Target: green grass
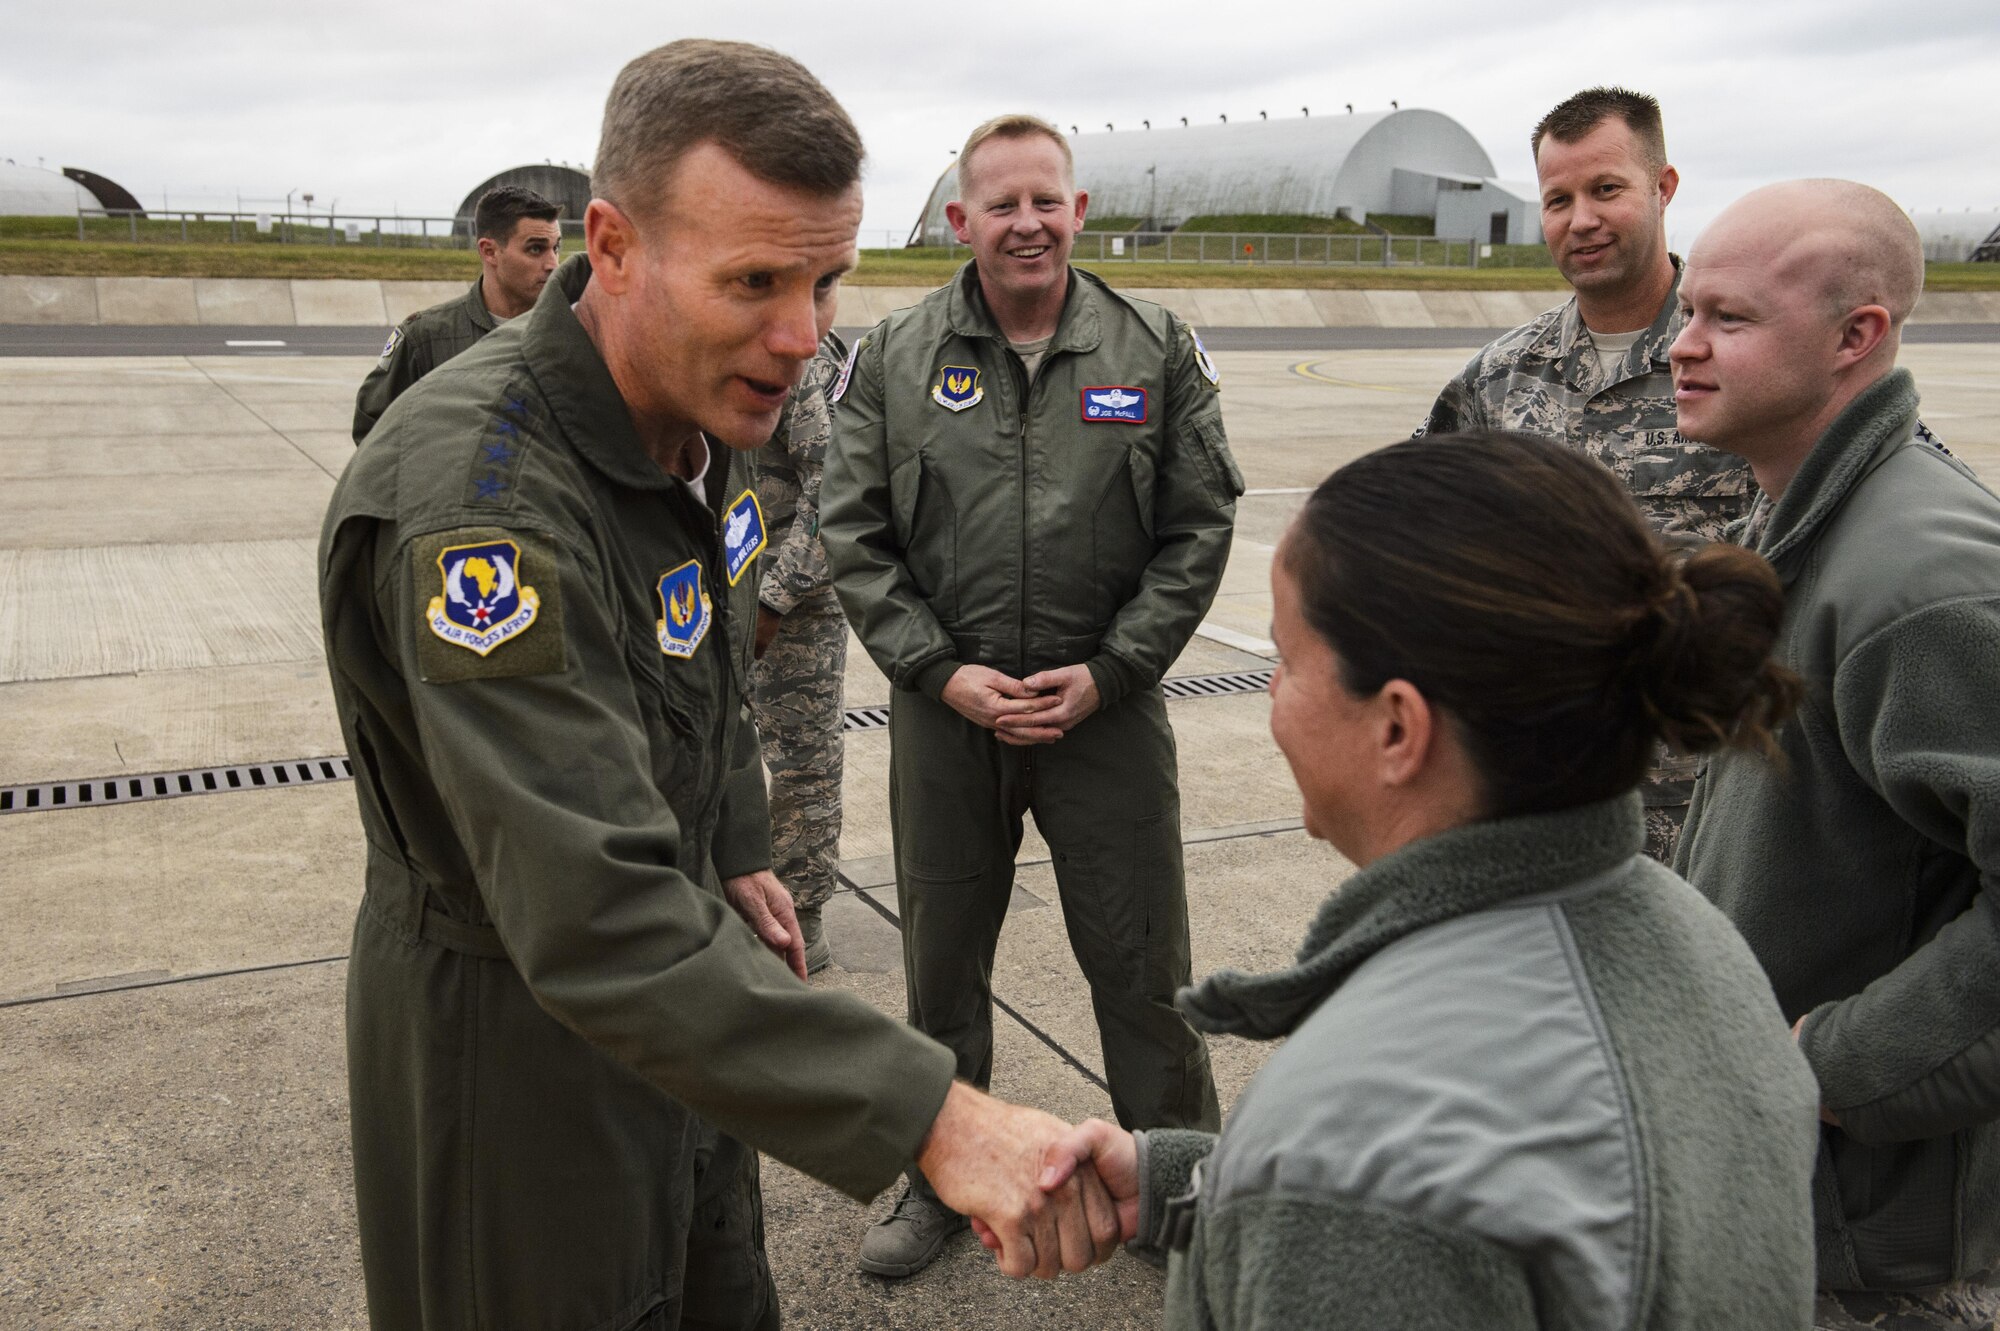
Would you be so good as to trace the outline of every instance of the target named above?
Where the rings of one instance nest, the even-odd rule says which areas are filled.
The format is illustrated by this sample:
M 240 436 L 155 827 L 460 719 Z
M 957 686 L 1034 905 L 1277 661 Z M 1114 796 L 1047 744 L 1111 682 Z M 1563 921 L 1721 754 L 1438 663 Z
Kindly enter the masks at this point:
M 462 250 L 312 244 L 140 243 L 74 239 L 74 220 L 52 219 L 68 229 L 66 238 L 22 236 L 20 222 L 42 223 L 47 219 L 0 219 L 0 274 L 44 276 L 166 276 L 236 278 L 323 278 L 469 281 L 479 268 L 476 254 Z M 1290 243 L 1280 238 L 1266 251 L 1255 241 L 1250 260 L 1225 261 L 1216 242 L 1208 244 L 1212 263 L 1181 262 L 1182 242 L 1175 241 L 1173 264 L 1152 261 L 1165 247 L 1146 247 L 1133 259 L 1094 259 L 1094 238 L 1081 242 L 1079 263 L 1124 286 L 1346 289 L 1562 289 L 1564 284 L 1540 245 L 1497 246 L 1476 270 L 1462 266 L 1466 242 L 1424 242 L 1425 265 L 1401 263 L 1416 256 L 1416 238 L 1397 238 L 1398 264 L 1331 267 L 1290 263 Z M 948 281 L 967 252 L 936 248 L 866 250 L 850 281 L 859 285 L 932 287 Z M 1932 291 L 2000 291 L 2000 264 L 1930 264 L 1925 284 Z M 1309 233 L 1296 233 L 1305 254 L 1314 243 Z M 1439 266 L 1436 257 L 1449 252 L 1453 266 Z M 1321 244 L 1343 245 L 1338 236 Z
M 1186 220 L 1176 234 L 1240 233 L 1286 235 L 1373 235 L 1369 228 L 1343 217 L 1334 218 L 1306 215 L 1225 214 L 1199 216 Z

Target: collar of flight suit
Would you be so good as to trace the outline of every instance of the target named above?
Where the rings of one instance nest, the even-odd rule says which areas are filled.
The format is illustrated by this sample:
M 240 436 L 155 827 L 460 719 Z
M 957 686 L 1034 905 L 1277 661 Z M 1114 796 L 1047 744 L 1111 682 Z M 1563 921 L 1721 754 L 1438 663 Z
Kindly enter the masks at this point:
M 1669 367 L 1669 350 L 1680 330 L 1678 290 L 1684 270 L 1681 256 L 1669 254 L 1675 275 L 1661 307 L 1649 327 L 1625 353 L 1623 361 L 1608 371 L 1599 364 L 1599 380 L 1593 384 L 1583 372 L 1586 364 L 1597 364 L 1597 355 L 1581 316 L 1578 301 L 1574 294 L 1563 307 L 1561 316 L 1542 338 L 1544 354 L 1564 365 L 1567 385 L 1578 392 L 1594 393 Z M 1582 351 L 1587 345 L 1592 349 L 1587 359 Z
M 1102 341 L 1099 301 L 1109 292 L 1100 279 L 1071 266 L 1063 311 L 1046 353 L 1050 357 L 1059 352 L 1087 353 L 1096 349 Z M 993 339 L 1004 343 L 1008 341 L 991 313 L 978 278 L 975 261 L 967 261 L 953 281 L 948 311 L 948 323 L 952 333 L 961 337 Z
M 483 273 L 472 283 L 464 300 L 465 316 L 476 326 L 487 332 L 493 331 L 498 325 L 483 299 Z
M 654 463 L 637 436 L 629 411 L 603 357 L 571 308 L 581 297 L 592 275 L 588 256 L 578 255 L 564 262 L 544 288 L 534 307 L 524 317 L 523 357 L 552 415 L 578 454 L 616 483 L 638 489 L 662 490 L 680 483 Z

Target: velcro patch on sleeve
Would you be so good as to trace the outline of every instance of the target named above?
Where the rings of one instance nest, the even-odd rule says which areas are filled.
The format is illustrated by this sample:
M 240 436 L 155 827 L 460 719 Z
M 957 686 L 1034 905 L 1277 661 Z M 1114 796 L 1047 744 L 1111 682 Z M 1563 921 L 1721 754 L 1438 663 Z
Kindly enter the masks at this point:
M 560 595 L 560 572 L 552 544 L 537 534 L 485 526 L 429 534 L 410 541 L 411 612 L 419 618 L 414 632 L 420 679 L 433 684 L 554 673 L 566 666 Z

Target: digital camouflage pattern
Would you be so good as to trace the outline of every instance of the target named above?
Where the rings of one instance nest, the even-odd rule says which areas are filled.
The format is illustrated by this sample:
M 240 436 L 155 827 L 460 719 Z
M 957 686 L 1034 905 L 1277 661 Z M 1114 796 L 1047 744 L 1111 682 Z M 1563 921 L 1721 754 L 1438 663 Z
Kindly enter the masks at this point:
M 1616 365 L 1603 365 L 1581 319 L 1575 297 L 1483 347 L 1440 394 L 1416 434 L 1505 429 L 1559 439 L 1598 460 L 1620 477 L 1656 530 L 1671 542 L 1692 545 L 1722 540 L 1729 524 L 1746 515 L 1757 490 L 1748 464 L 1736 456 L 1682 438 L 1678 431 L 1668 350 L 1682 328 L 1678 299 L 1679 259 L 1674 286 L 1652 324 Z
M 753 670 L 754 709 L 770 779 L 773 869 L 801 907 L 822 906 L 837 886 L 844 745 L 841 728 L 848 627 L 832 591 L 818 524 L 818 497 L 831 427 L 826 391 L 848 354 L 838 336 L 830 332 L 791 398 L 777 432 L 758 454 L 758 495 L 769 539 L 761 559 L 761 604 L 784 617 L 777 634 Z
M 1724 539 L 1727 528 L 1747 515 L 1758 492 L 1751 470 L 1741 458 L 1683 438 L 1678 430 L 1668 350 L 1683 327 L 1677 295 L 1682 263 L 1675 257 L 1675 282 L 1652 324 L 1616 364 L 1604 365 L 1582 320 L 1576 296 L 1483 347 L 1439 395 L 1416 435 L 1482 430 L 1517 431 L 1560 440 L 1603 463 L 1620 478 L 1656 531 L 1671 544 L 1692 547 Z M 1669 862 L 1686 814 L 1700 760 L 1691 755 L 1675 755 L 1662 746 L 1641 789 L 1646 809 L 1646 854 L 1664 863 Z
M 2000 1288 L 1965 1283 L 1919 1293 L 1822 1291 L 1818 1297 L 1814 1319 L 1814 1331 L 1993 1331 L 2000 1326 Z
M 499 325 L 485 305 L 482 292 L 483 277 L 474 281 L 465 295 L 412 314 L 393 330 L 375 367 L 367 375 L 357 393 L 352 436 L 357 447 L 396 398 L 427 373 L 473 346 Z

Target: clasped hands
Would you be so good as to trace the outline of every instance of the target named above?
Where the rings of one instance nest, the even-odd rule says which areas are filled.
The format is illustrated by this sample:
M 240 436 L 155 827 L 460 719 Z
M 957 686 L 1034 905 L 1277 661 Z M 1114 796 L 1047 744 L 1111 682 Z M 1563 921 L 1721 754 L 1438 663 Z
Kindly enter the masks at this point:
M 1019 680 L 991 668 L 970 664 L 959 667 L 940 694 L 944 702 L 969 720 L 993 732 L 1001 742 L 1020 747 L 1054 742 L 1099 708 L 1101 699 L 1088 666 L 1080 664 L 1041 671 Z
M 982 1243 L 995 1252 L 1000 1268 L 1009 1276 L 1053 1278 L 1061 1271 L 1081 1271 L 1106 1260 L 1136 1232 L 1138 1199 L 1136 1155 L 1131 1134 L 1095 1119 L 1074 1128 L 1048 1113 L 992 1098 L 961 1082 L 954 1082 L 919 1153 L 918 1164 L 943 1203 L 969 1217 Z

